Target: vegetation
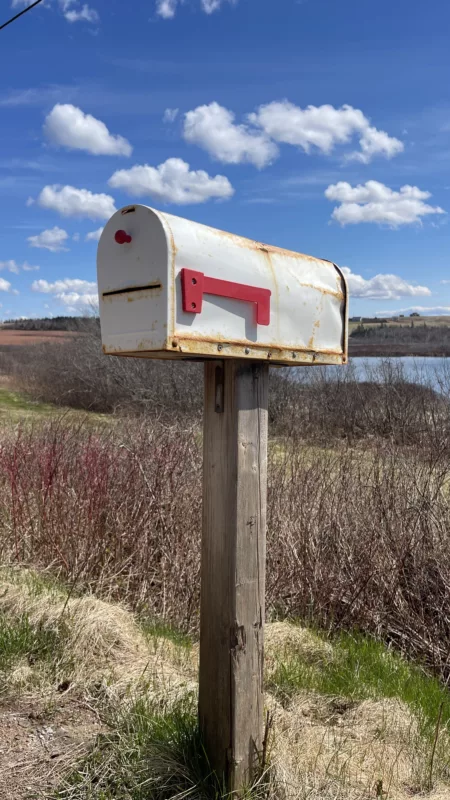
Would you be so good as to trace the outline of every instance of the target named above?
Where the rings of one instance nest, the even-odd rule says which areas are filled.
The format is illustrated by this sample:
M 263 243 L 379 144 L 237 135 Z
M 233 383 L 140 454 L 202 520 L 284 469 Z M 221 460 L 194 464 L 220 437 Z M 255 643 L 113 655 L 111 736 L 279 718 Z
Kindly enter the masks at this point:
M 406 355 L 410 354 L 423 355 L 450 355 L 450 326 L 448 317 L 437 321 L 430 319 L 423 319 L 416 313 L 412 313 L 408 319 L 403 319 L 399 321 L 381 320 L 377 322 L 353 324 L 350 331 L 349 349 L 351 355 Z
M 80 712 L 86 704 L 98 717 L 102 728 L 60 764 L 57 783 L 45 793 L 46 775 L 41 776 L 39 797 L 69 800 L 159 800 L 183 797 L 199 800 L 221 800 L 226 797 L 219 779 L 211 773 L 198 726 L 196 708 L 198 652 L 172 636 L 143 630 L 138 619 L 120 607 L 87 595 L 74 596 L 73 587 L 55 583 L 49 575 L 9 568 L 0 574 L 0 621 L 9 634 L 3 641 L 3 685 L 10 704 L 16 695 L 43 699 L 46 711 L 38 713 L 40 735 L 52 730 L 55 715 L 63 713 L 69 696 Z M 248 791 L 248 799 L 286 800 L 336 798 L 349 800 L 375 796 L 375 788 L 400 800 L 435 788 L 442 798 L 450 785 L 449 740 L 449 690 L 383 644 L 363 635 L 342 634 L 333 638 L 284 621 L 266 625 L 266 700 L 270 719 L 268 761 L 258 781 Z M 3 767 L 10 769 L 0 750 L 0 787 Z
M 304 691 L 313 691 L 325 696 L 346 698 L 355 701 L 386 698 L 396 698 L 412 708 L 420 717 L 424 734 L 433 735 L 439 715 L 443 725 L 448 726 L 450 722 L 450 693 L 438 680 L 429 676 L 420 667 L 409 662 L 399 653 L 387 647 L 381 642 L 358 633 L 340 632 L 333 640 L 333 658 L 323 660 L 319 663 L 307 663 L 295 656 L 282 658 L 271 675 L 268 688 L 284 703 L 289 702 L 295 694 Z
M 48 318 L 29 318 L 10 320 L 5 320 L 3 326 L 9 329 L 31 331 L 62 331 L 87 332 L 98 327 L 98 319 L 93 316 L 79 317 L 81 316 L 57 316 Z
M 201 366 L 194 364 L 170 364 L 103 357 L 97 334 L 74 337 L 65 344 L 36 346 L 8 355 L 3 367 L 21 391 L 5 389 L 0 392 L 0 544 L 4 568 L 0 576 L 0 688 L 9 703 L 15 692 L 40 695 L 59 705 L 58 696 L 85 699 L 101 720 L 102 735 L 59 781 L 56 796 L 74 800 L 165 800 L 178 792 L 192 798 L 221 797 L 221 786 L 210 777 L 192 707 L 196 690 L 201 510 Z M 449 732 L 450 570 L 450 373 L 441 368 L 431 386 L 406 380 L 401 368 L 388 361 L 359 384 L 351 367 L 333 374 L 321 369 L 271 371 L 269 471 L 267 606 L 269 620 L 299 619 L 301 626 L 278 621 L 267 626 L 268 708 L 273 717 L 271 771 L 253 791 L 276 800 L 333 797 L 349 800 L 373 795 L 376 777 L 379 798 L 395 784 L 398 798 L 449 781 Z M 88 409 L 110 414 L 108 424 Z M 66 413 L 69 405 L 83 410 L 83 414 Z

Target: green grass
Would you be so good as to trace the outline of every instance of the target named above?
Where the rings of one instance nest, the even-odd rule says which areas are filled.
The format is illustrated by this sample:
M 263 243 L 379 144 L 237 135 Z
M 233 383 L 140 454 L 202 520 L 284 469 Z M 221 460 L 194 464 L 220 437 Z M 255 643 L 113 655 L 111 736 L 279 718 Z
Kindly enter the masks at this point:
M 20 619 L 12 621 L 0 612 L 0 686 L 7 673 L 17 664 L 26 660 L 29 665 L 33 665 L 40 661 L 51 662 L 62 655 L 64 645 L 62 631 L 53 630 L 32 626 L 27 616 L 23 615 Z
M 69 420 L 85 420 L 91 423 L 110 423 L 114 419 L 113 415 L 103 414 L 75 409 L 41 402 L 33 400 L 24 393 L 20 391 L 8 389 L 0 386 L 0 422 L 17 422 L 45 420 L 54 417 L 58 417 L 67 416 Z
M 424 733 L 431 733 L 435 728 L 442 704 L 442 725 L 450 726 L 450 692 L 435 678 L 430 676 L 418 666 L 414 665 L 379 641 L 357 634 L 341 633 L 333 642 L 333 657 L 324 663 L 309 665 L 293 655 L 280 662 L 271 676 L 268 688 L 283 702 L 288 702 L 291 697 L 301 691 L 313 691 L 325 696 L 344 697 L 356 701 L 368 699 L 397 698 L 412 708 L 418 715 L 422 723 Z
M 141 629 L 146 637 L 150 639 L 156 639 L 163 638 L 168 640 L 178 647 L 186 648 L 189 651 L 192 647 L 193 643 L 192 639 L 189 635 L 182 632 L 170 624 L 161 620 L 153 619 L 149 619 L 144 617 L 139 619 Z
M 156 800 L 168 800 L 172 798 L 191 798 L 195 800 L 217 800 L 225 795 L 220 784 L 212 773 L 201 741 L 194 699 L 188 696 L 170 708 L 160 705 L 155 705 L 145 699 L 136 700 L 127 712 L 115 715 L 107 720 L 113 732 L 99 737 L 92 752 L 67 779 L 65 786 L 60 787 L 55 797 L 73 800 Z
M 41 417 L 50 415 L 55 413 L 55 407 L 49 404 L 41 403 L 33 401 L 18 391 L 13 391 L 4 388 L 0 388 L 0 416 L 5 416 L 17 419 L 22 419 L 26 417 L 35 416 Z

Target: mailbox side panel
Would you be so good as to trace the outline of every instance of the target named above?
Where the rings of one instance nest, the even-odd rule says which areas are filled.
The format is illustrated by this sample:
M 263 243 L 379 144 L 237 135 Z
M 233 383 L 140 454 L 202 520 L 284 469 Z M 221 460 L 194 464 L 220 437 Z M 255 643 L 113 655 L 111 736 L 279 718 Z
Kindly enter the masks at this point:
M 275 363 L 345 363 L 347 359 L 347 290 L 344 276 L 336 266 L 330 262 L 269 246 L 162 213 L 170 230 L 175 246 L 175 318 L 172 345 L 180 355 L 271 359 Z M 202 297 L 201 311 L 192 312 L 183 301 L 182 270 L 198 272 L 205 280 L 226 281 L 245 287 L 246 297 L 257 296 L 258 289 L 271 291 L 269 324 L 257 324 L 254 302 L 235 299 L 205 292 Z
M 97 260 L 100 319 L 104 353 L 119 355 L 159 352 L 165 350 L 172 331 L 174 314 L 173 297 L 173 255 L 170 234 L 165 223 L 157 213 L 142 205 L 134 205 L 122 209 L 113 215 L 105 227 L 99 242 Z M 121 242 L 116 240 L 117 231 L 123 231 L 131 241 Z

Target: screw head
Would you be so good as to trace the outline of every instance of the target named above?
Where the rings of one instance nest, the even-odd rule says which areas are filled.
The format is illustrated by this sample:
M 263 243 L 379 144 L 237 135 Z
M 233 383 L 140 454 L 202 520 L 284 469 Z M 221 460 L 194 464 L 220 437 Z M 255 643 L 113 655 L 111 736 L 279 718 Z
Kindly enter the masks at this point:
M 218 351 L 221 351 L 223 349 L 223 345 L 220 344 L 219 343 L 217 347 Z
M 245 354 L 249 354 L 250 352 L 250 350 L 247 346 L 245 349 Z

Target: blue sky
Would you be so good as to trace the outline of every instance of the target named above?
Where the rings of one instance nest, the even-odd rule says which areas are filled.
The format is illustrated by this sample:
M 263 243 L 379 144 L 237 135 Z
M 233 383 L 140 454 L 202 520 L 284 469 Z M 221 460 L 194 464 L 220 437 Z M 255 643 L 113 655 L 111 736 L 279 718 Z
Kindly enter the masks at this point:
M 450 100 L 448 96 L 450 5 L 442 0 L 414 4 L 405 0 L 340 0 L 143 0 L 134 3 L 115 0 L 48 0 L 0 32 L 2 79 L 0 90 L 0 189 L 1 211 L 0 293 L 1 317 L 83 312 L 95 298 L 96 235 L 114 208 L 136 201 L 259 240 L 332 260 L 346 269 L 352 296 L 351 315 L 401 312 L 450 313 L 449 227 L 450 201 Z M 23 0 L 1 1 L 1 22 L 29 3 Z

